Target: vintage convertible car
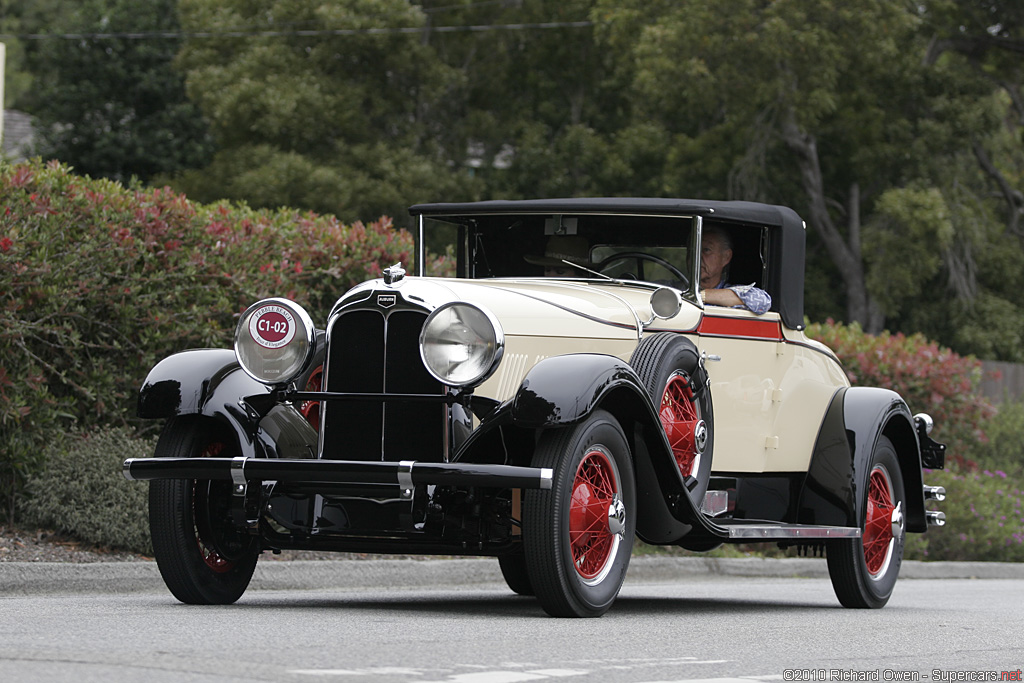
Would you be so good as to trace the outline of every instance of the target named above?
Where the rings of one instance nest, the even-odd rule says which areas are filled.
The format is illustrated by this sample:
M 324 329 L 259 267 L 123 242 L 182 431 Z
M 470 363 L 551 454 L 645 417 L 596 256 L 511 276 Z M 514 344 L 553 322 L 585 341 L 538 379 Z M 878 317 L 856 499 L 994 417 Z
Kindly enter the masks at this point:
M 417 264 L 422 264 L 425 234 L 440 228 L 457 237 L 457 277 L 408 276 L 398 264 L 340 296 L 321 331 L 297 302 L 276 298 L 255 302 L 240 318 L 233 350 L 190 350 L 168 357 L 153 368 L 140 392 L 139 416 L 168 419 L 154 458 L 126 460 L 125 477 L 150 481 L 150 521 L 156 561 L 170 592 L 185 603 L 232 603 L 245 591 L 261 551 L 285 549 L 494 556 L 511 590 L 536 597 L 545 611 L 555 616 L 598 616 L 610 608 L 622 584 L 635 540 L 705 552 L 726 543 L 774 542 L 825 555 L 836 594 L 846 607 L 882 607 L 889 599 L 900 568 L 906 533 L 944 522 L 942 512 L 926 509 L 926 499 L 943 499 L 944 490 L 923 483 L 923 468 L 942 468 L 945 447 L 930 439 L 931 419 L 911 412 L 897 393 L 877 388 L 851 387 L 836 355 L 802 333 L 805 224 L 788 208 L 745 202 L 603 198 L 416 205 L 410 211 L 419 221 Z M 730 280 L 767 290 L 774 304 L 765 314 L 703 304 L 698 280 L 702 239 L 712 228 L 727 230 L 733 245 Z M 585 245 L 587 266 L 566 277 L 546 277 L 536 258 L 553 237 L 571 237 Z

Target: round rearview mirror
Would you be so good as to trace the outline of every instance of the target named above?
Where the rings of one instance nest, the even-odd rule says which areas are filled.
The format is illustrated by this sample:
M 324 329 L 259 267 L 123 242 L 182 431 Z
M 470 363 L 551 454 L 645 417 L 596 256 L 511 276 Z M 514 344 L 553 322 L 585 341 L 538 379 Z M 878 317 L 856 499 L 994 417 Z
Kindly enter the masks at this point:
M 655 317 L 662 319 L 669 319 L 678 314 L 682 306 L 682 299 L 678 290 L 668 287 L 660 287 L 652 293 L 650 301 L 651 308 Z

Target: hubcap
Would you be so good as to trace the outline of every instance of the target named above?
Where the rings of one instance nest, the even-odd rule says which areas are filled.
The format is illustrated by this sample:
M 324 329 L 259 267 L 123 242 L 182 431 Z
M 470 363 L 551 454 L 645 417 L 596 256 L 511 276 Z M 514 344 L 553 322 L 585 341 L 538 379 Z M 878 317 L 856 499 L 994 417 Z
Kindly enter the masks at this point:
M 680 372 L 671 375 L 666 385 L 659 411 L 659 416 L 680 471 L 684 478 L 694 476 L 699 472 L 700 460 L 708 440 L 708 431 L 706 423 L 701 419 L 699 406 L 693 395 L 693 391 L 688 376 Z
M 569 535 L 573 564 L 579 576 L 589 583 L 599 583 L 611 567 L 626 524 L 626 513 L 619 491 L 618 474 L 609 454 L 599 447 L 592 447 L 579 464 L 573 483 L 569 515 Z
M 611 505 L 608 507 L 608 527 L 609 533 L 621 537 L 624 533 L 626 518 L 625 507 L 621 500 L 620 496 L 616 493 Z
M 865 526 L 862 539 L 867 570 L 872 579 L 877 579 L 884 575 L 891 560 L 895 543 L 902 533 L 904 521 L 901 505 L 893 504 L 893 491 L 888 472 L 881 465 L 877 465 L 870 474 Z

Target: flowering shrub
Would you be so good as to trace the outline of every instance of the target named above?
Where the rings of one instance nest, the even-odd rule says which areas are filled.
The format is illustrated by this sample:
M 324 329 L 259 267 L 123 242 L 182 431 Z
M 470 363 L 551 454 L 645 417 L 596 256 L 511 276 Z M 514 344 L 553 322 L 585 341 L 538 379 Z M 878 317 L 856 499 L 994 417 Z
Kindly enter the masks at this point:
M 1005 403 L 997 410 L 977 391 L 981 376 L 980 362 L 960 356 L 918 335 L 884 334 L 873 336 L 864 334 L 856 324 L 847 326 L 830 321 L 808 326 L 808 335 L 825 343 L 837 353 L 852 383 L 889 388 L 901 393 L 912 410 L 928 412 L 935 420 L 934 439 L 947 444 L 947 471 L 926 471 L 925 482 L 947 488 L 947 500 L 934 506 L 946 513 L 946 527 L 931 527 L 926 534 L 908 534 L 906 553 L 907 559 L 940 560 L 1024 561 L 1024 518 L 1020 477 L 1024 470 L 1024 404 Z
M 930 472 L 927 477 L 929 484 L 945 486 L 948 499 L 937 506 L 946 514 L 946 526 L 930 528 L 926 534 L 909 534 L 905 553 L 908 559 L 936 560 L 969 560 L 1019 562 L 1024 561 L 1024 493 L 1021 489 L 1020 479 L 1009 475 L 1005 471 L 985 469 L 979 472 Z
M 166 189 L 127 188 L 115 182 L 76 176 L 66 165 L 34 162 L 0 165 L 0 443 L 0 496 L 9 515 L 23 476 L 39 468 L 46 442 L 73 425 L 124 424 L 133 416 L 137 390 L 152 364 L 165 356 L 193 346 L 229 346 L 238 315 L 257 298 L 283 295 L 300 302 L 321 322 L 339 294 L 396 261 L 411 262 L 414 242 L 407 232 L 392 229 L 390 219 L 344 225 L 334 217 L 287 209 L 261 210 L 225 203 L 202 206 Z M 444 271 L 443 264 L 428 264 L 432 272 Z
M 852 384 L 887 388 L 899 392 L 913 412 L 927 412 L 935 419 L 934 439 L 947 445 L 947 464 L 954 467 L 972 468 L 973 464 L 965 455 L 975 444 L 985 442 L 984 424 L 995 412 L 993 407 L 980 393 L 978 388 L 982 377 L 981 363 L 974 358 L 961 356 L 917 334 L 911 335 L 883 333 L 876 336 L 865 334 L 857 324 L 845 325 L 830 320 L 825 323 L 808 325 L 807 335 L 822 342 L 837 353 Z

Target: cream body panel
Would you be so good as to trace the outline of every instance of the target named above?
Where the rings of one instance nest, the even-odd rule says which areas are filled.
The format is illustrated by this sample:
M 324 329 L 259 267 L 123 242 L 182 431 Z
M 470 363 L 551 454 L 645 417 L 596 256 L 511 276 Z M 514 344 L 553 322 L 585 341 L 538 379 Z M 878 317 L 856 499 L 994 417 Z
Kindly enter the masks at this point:
M 498 317 L 506 335 L 561 337 L 586 337 L 639 340 L 639 326 L 652 318 L 650 303 L 652 289 L 597 281 L 572 281 L 537 278 L 533 279 L 497 279 L 477 280 L 455 279 L 431 279 L 447 288 L 455 298 L 487 307 Z M 700 311 L 693 305 L 684 303 L 681 312 L 669 323 L 671 328 L 692 327 L 700 317 Z
M 636 346 L 636 340 L 592 339 L 553 337 L 506 336 L 506 344 L 501 364 L 495 374 L 480 386 L 475 392 L 479 395 L 503 401 L 512 398 L 530 369 L 539 362 L 549 357 L 573 353 L 592 353 L 613 355 L 627 362 Z
M 572 281 L 536 278 L 471 280 L 430 278 L 430 283 L 443 287 L 455 298 L 486 307 L 499 319 L 505 335 L 505 348 L 502 360 L 495 374 L 476 390 L 479 395 L 503 401 L 511 398 L 530 369 L 544 358 L 573 353 L 594 353 L 612 355 L 628 362 L 640 339 L 640 326 L 652 318 L 650 301 L 653 289 L 599 281 Z M 676 317 L 667 321 L 658 320 L 647 330 L 652 333 L 658 327 L 675 330 L 693 328 L 701 317 L 701 310 L 685 302 Z
M 786 342 L 746 338 L 701 336 L 697 347 L 708 354 L 721 356 L 721 361 L 709 361 L 706 365 L 711 382 L 714 411 L 714 471 L 724 473 L 750 473 L 806 471 L 819 428 L 832 397 L 838 388 L 850 385 L 839 365 L 822 345 L 810 341 L 799 331 L 785 330 Z M 779 315 L 771 312 L 758 317 L 746 311 L 712 308 L 714 316 L 755 318 L 762 321 L 778 321 Z

